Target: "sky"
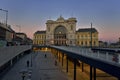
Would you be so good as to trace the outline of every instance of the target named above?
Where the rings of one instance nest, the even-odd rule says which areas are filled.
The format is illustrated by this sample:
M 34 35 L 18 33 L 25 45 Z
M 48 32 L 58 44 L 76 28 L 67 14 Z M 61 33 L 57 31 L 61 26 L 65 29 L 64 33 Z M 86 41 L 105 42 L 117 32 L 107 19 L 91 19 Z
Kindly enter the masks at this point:
M 97 29 L 99 33 L 99 40 L 110 42 L 116 42 L 120 36 L 120 0 L 0 0 L 0 10 L 1 8 L 7 10 L 8 10 L 8 24 L 17 32 L 22 32 L 26 33 L 28 37 L 33 38 L 33 34 L 38 30 L 46 30 L 46 21 L 50 19 L 55 20 L 61 15 L 66 19 L 70 18 L 71 17 L 75 17 L 77 20 L 76 30 L 80 28 L 90 28 L 90 24 L 91 22 L 93 23 L 93 27 Z M 5 12 L 1 11 L 0 12 L 0 22 L 5 22 Z

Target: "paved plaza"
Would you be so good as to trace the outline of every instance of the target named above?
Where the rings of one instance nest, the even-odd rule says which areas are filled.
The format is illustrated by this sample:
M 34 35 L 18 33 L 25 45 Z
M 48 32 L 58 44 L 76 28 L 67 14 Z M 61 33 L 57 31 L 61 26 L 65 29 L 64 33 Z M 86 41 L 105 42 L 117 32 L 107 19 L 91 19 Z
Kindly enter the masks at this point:
M 62 71 L 58 65 L 56 67 L 55 63 L 55 59 L 53 55 L 49 52 L 44 52 L 38 51 L 40 52 L 36 52 L 32 53 L 32 66 L 31 63 L 31 54 L 26 55 L 19 60 L 9 71 L 5 74 L 1 80 L 71 80 L 69 79 L 68 79 L 67 74 Z M 23 79 L 21 72 L 25 72 L 25 76 Z M 29 59 L 29 67 L 27 67 L 27 63 L 26 63 Z M 46 58 L 45 56 L 46 53 Z
M 73 80 L 73 72 L 74 72 L 73 68 L 73 64 L 70 60 L 69 63 L 69 70 L 67 74 L 66 71 L 66 58 L 64 58 L 63 66 L 61 66 L 61 58 L 59 63 L 59 60 L 56 60 L 55 56 L 49 52 L 47 51 L 36 51 L 38 52 L 33 52 L 24 56 L 15 63 L 13 67 L 4 75 L 2 79 L 0 79 L 1 80 Z M 77 71 L 76 80 L 89 80 L 89 65 L 86 65 L 85 63 L 84 68 L 84 72 L 81 71 L 81 66 L 77 66 Z M 115 78 L 105 73 L 98 70 L 97 71 L 97 80 L 116 80 Z M 57 65 L 55 65 L 55 61 L 57 61 Z M 27 66 L 27 61 L 29 61 L 28 65 Z M 24 72 L 24 75 L 21 73 Z M 32 61 L 32 65 L 31 63 Z

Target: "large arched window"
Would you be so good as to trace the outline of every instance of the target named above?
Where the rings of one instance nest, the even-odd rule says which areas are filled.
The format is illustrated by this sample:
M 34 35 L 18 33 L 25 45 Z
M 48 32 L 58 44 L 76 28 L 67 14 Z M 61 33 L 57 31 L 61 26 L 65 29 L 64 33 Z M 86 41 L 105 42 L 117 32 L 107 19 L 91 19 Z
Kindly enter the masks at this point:
M 66 45 L 66 39 L 67 41 L 66 36 L 67 31 L 65 27 L 60 25 L 61 26 L 56 27 L 54 31 L 54 44 L 57 45 Z

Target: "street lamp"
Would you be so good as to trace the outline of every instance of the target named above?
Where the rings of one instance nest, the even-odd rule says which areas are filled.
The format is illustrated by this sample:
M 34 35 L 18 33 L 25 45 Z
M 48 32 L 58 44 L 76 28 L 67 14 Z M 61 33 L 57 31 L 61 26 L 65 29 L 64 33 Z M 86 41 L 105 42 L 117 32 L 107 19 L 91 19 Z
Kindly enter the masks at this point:
M 6 26 L 7 28 L 7 24 L 8 16 L 8 10 L 0 9 L 2 11 L 6 12 Z
M 24 80 L 27 73 L 27 70 L 26 69 L 22 69 L 19 73 L 21 74 L 22 80 Z
M 92 50 L 92 22 L 91 24 L 91 44 L 90 45 Z

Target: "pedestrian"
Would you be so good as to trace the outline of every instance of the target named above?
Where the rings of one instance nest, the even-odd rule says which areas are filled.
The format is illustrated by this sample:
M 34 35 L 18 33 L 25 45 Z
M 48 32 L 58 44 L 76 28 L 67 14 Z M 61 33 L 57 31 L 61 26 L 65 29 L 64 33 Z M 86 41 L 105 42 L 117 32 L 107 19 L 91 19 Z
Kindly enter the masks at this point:
M 55 59 L 55 66 L 57 66 L 57 61 Z
M 29 67 L 29 60 L 27 60 L 27 67 Z
M 46 53 L 44 57 L 46 58 L 47 57 Z

